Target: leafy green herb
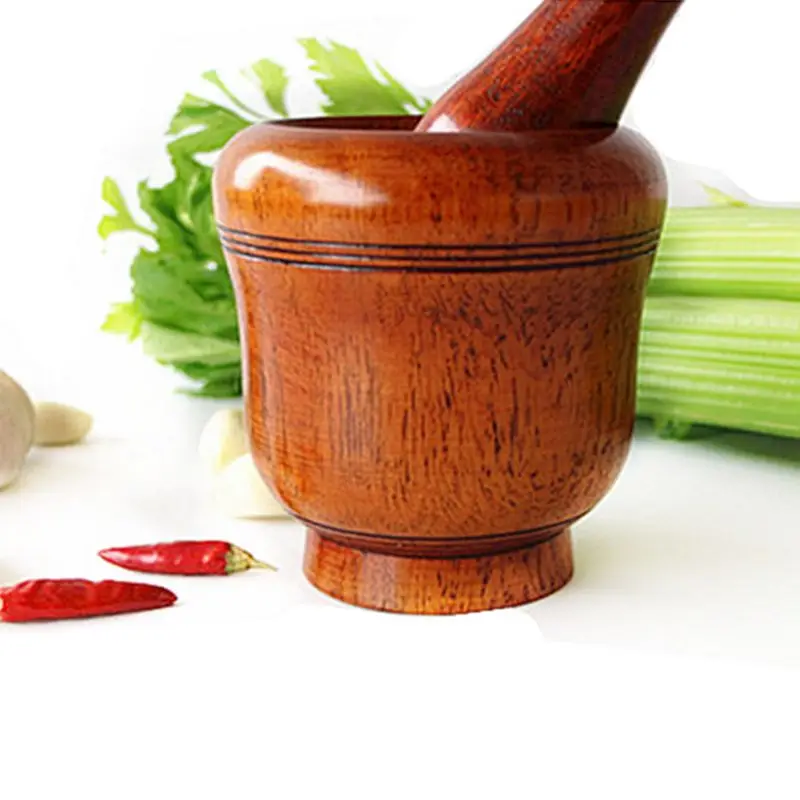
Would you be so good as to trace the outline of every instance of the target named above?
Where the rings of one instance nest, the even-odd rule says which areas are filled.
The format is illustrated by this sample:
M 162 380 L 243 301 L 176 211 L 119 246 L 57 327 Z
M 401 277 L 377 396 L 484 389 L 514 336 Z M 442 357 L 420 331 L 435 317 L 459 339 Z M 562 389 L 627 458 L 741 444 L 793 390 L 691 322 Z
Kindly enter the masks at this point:
M 703 188 L 712 204 L 718 206 L 743 207 L 747 207 L 750 205 L 744 201 L 739 200 L 728 194 L 714 187 L 702 183 Z
M 288 113 L 285 96 L 288 85 L 288 78 L 283 67 L 268 59 L 262 59 L 251 65 L 250 69 L 244 71 L 245 77 L 251 77 L 262 90 L 265 100 L 272 111 L 282 117 L 287 117 Z
M 383 81 L 378 80 L 358 51 L 333 41 L 327 48 L 315 39 L 303 39 L 299 42 L 304 48 L 311 63 L 311 69 L 320 75 L 315 82 L 329 101 L 321 107 L 326 114 L 341 116 L 380 115 L 405 115 L 416 112 L 422 113 L 430 107 L 430 101 L 415 97 L 381 66 L 375 66 Z
M 146 353 L 161 361 L 193 365 L 202 360 L 205 366 L 225 366 L 239 362 L 239 349 L 236 342 L 214 337 L 183 333 L 170 328 L 152 323 L 142 323 L 142 334 L 143 346 Z
M 259 118 L 263 116 L 247 106 L 232 93 L 223 82 L 215 70 L 210 70 L 202 74 L 202 78 L 218 88 L 230 100 L 233 105 L 245 113 L 254 118 Z
M 102 239 L 107 239 L 112 233 L 123 232 L 135 232 L 149 236 L 153 235 L 151 231 L 137 223 L 133 217 L 116 182 L 107 176 L 102 183 L 102 198 L 111 208 L 116 213 L 104 215 L 98 226 L 98 233 Z
M 121 334 L 127 336 L 132 341 L 140 335 L 143 318 L 132 301 L 127 303 L 117 303 L 113 305 L 102 326 L 102 330 L 111 333 Z
M 103 326 L 104 330 L 126 335 L 130 339 L 141 337 L 145 354 L 182 372 L 192 380 L 200 383 L 199 393 L 217 396 L 235 396 L 241 392 L 241 362 L 235 301 L 214 221 L 211 196 L 212 169 L 185 155 L 172 153 L 174 178 L 163 187 L 152 187 L 143 182 L 138 187 L 139 205 L 151 220 L 153 231 L 136 226 L 135 231 L 146 232 L 155 249 L 140 248 L 131 266 L 133 301 L 113 306 Z M 118 190 L 107 194 L 113 199 L 117 215 L 114 227 L 101 223 L 103 230 L 131 230 Z
M 171 142 L 168 147 L 169 152 L 174 155 L 192 156 L 201 153 L 210 153 L 218 151 L 236 134 L 250 126 L 252 122 L 231 110 L 191 94 L 186 94 L 167 130 L 169 134 L 184 134 Z
M 214 397 L 236 397 L 242 393 L 241 357 L 235 299 L 216 228 L 212 204 L 212 169 L 199 158 L 219 151 L 236 134 L 270 115 L 289 116 L 286 99 L 288 80 L 285 68 L 268 59 L 259 60 L 243 72 L 244 76 L 260 88 L 266 107 L 263 113 L 240 100 L 215 70 L 208 71 L 201 77 L 222 93 L 230 108 L 191 93 L 184 96 L 169 124 L 167 149 L 175 175 L 170 182 L 158 188 L 144 181 L 138 185 L 139 209 L 149 218 L 150 227 L 137 223 L 117 184 L 110 177 L 103 182 L 102 197 L 111 208 L 97 229 L 104 240 L 113 233 L 130 232 L 147 238 L 131 264 L 132 300 L 113 305 L 102 327 L 105 331 L 141 340 L 145 354 L 162 364 L 173 367 L 197 385 L 193 393 Z M 415 97 L 379 65 L 375 75 L 356 51 L 335 43 L 327 46 L 308 38 L 302 43 L 327 97 L 326 113 L 369 114 L 405 114 L 427 108 L 431 102 Z

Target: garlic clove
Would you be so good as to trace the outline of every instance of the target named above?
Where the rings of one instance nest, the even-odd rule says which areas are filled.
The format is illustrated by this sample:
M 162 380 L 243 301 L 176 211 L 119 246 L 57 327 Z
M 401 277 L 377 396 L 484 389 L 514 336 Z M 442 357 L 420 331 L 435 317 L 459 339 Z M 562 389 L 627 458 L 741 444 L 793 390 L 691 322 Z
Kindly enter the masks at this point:
M 34 406 L 25 390 L 7 374 L 0 370 L 0 489 L 7 487 L 17 479 L 21 472 L 25 460 L 34 440 L 35 414 Z
M 250 519 L 261 518 L 286 518 L 290 516 L 263 481 L 250 454 L 239 457 L 219 472 L 216 478 L 216 496 L 223 511 L 234 518 Z
M 238 458 L 248 453 L 249 449 L 245 428 L 244 415 L 242 409 L 224 409 L 213 414 L 205 426 L 201 434 L 198 447 L 198 452 L 203 463 L 213 474 L 219 472 Z
M 36 402 L 35 407 L 35 434 L 34 443 L 38 446 L 50 447 L 71 445 L 82 441 L 89 433 L 93 425 L 93 419 L 91 415 L 81 410 L 68 405 L 52 402 Z

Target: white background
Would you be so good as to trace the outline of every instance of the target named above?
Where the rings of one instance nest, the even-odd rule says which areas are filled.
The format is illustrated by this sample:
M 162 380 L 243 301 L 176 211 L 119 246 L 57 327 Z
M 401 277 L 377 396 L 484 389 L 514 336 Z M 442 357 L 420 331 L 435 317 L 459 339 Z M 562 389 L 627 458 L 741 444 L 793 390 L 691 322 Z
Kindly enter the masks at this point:
M 528 609 L 440 620 L 377 615 L 325 602 L 298 577 L 302 535 L 294 524 L 231 523 L 215 513 L 193 455 L 197 433 L 214 406 L 174 395 L 175 379 L 114 338 L 96 332 L 110 301 L 127 298 L 127 244 L 113 244 L 104 255 L 95 234 L 102 176 L 112 174 L 128 189 L 146 175 L 166 177 L 162 133 L 177 101 L 206 68 L 233 71 L 262 56 L 285 62 L 297 76 L 290 109 L 303 114 L 315 103 L 295 37 L 330 36 L 375 56 L 399 78 L 425 93 L 437 91 L 491 48 L 532 9 L 530 0 L 498 0 L 485 7 L 421 0 L 399 3 L 142 0 L 41 2 L 4 5 L 0 41 L 3 260 L 0 296 L 0 366 L 18 377 L 36 397 L 69 401 L 91 410 L 98 420 L 94 439 L 82 449 L 34 455 L 23 483 L 0 498 L 0 583 L 41 575 L 115 576 L 92 556 L 103 545 L 198 535 L 233 539 L 281 565 L 278 575 L 251 574 L 220 582 L 172 581 L 182 605 L 159 614 L 0 631 L 0 796 L 44 797 L 56 790 L 89 797 L 415 797 L 582 796 L 607 792 L 627 797 L 799 796 L 796 768 L 800 618 L 797 447 L 742 436 L 701 445 L 657 443 L 642 430 L 623 481 L 576 535 L 578 573 L 569 589 Z M 636 123 L 668 157 L 718 170 L 764 202 L 800 201 L 800 158 L 797 154 L 800 11 L 791 0 L 688 0 L 631 104 Z

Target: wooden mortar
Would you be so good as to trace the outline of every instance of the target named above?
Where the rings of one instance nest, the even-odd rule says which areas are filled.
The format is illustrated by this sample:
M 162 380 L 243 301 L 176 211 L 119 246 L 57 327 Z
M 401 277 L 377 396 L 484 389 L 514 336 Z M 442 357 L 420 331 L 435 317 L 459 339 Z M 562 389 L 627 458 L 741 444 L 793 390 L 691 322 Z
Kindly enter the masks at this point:
M 573 569 L 570 528 L 607 494 L 626 460 L 634 424 L 637 348 L 645 288 L 667 207 L 665 174 L 656 152 L 638 135 L 608 124 L 567 131 L 421 133 L 417 117 L 301 119 L 258 125 L 237 136 L 220 157 L 215 180 L 216 213 L 237 295 L 244 349 L 246 404 L 253 453 L 263 478 L 290 512 L 308 527 L 305 574 L 321 591 L 352 604 L 390 611 L 439 614 L 473 611 L 524 604 L 554 592 L 569 582 Z

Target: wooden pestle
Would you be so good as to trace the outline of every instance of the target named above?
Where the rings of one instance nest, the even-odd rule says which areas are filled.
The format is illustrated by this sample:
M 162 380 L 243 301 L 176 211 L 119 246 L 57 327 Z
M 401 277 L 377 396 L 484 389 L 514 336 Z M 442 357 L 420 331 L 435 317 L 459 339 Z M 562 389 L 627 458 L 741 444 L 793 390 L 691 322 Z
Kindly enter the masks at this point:
M 617 124 L 646 64 L 684 0 L 545 0 L 542 4 L 494 51 L 439 99 L 417 125 L 416 131 L 444 132 L 467 129 L 517 132 L 538 129 L 557 129 Z

